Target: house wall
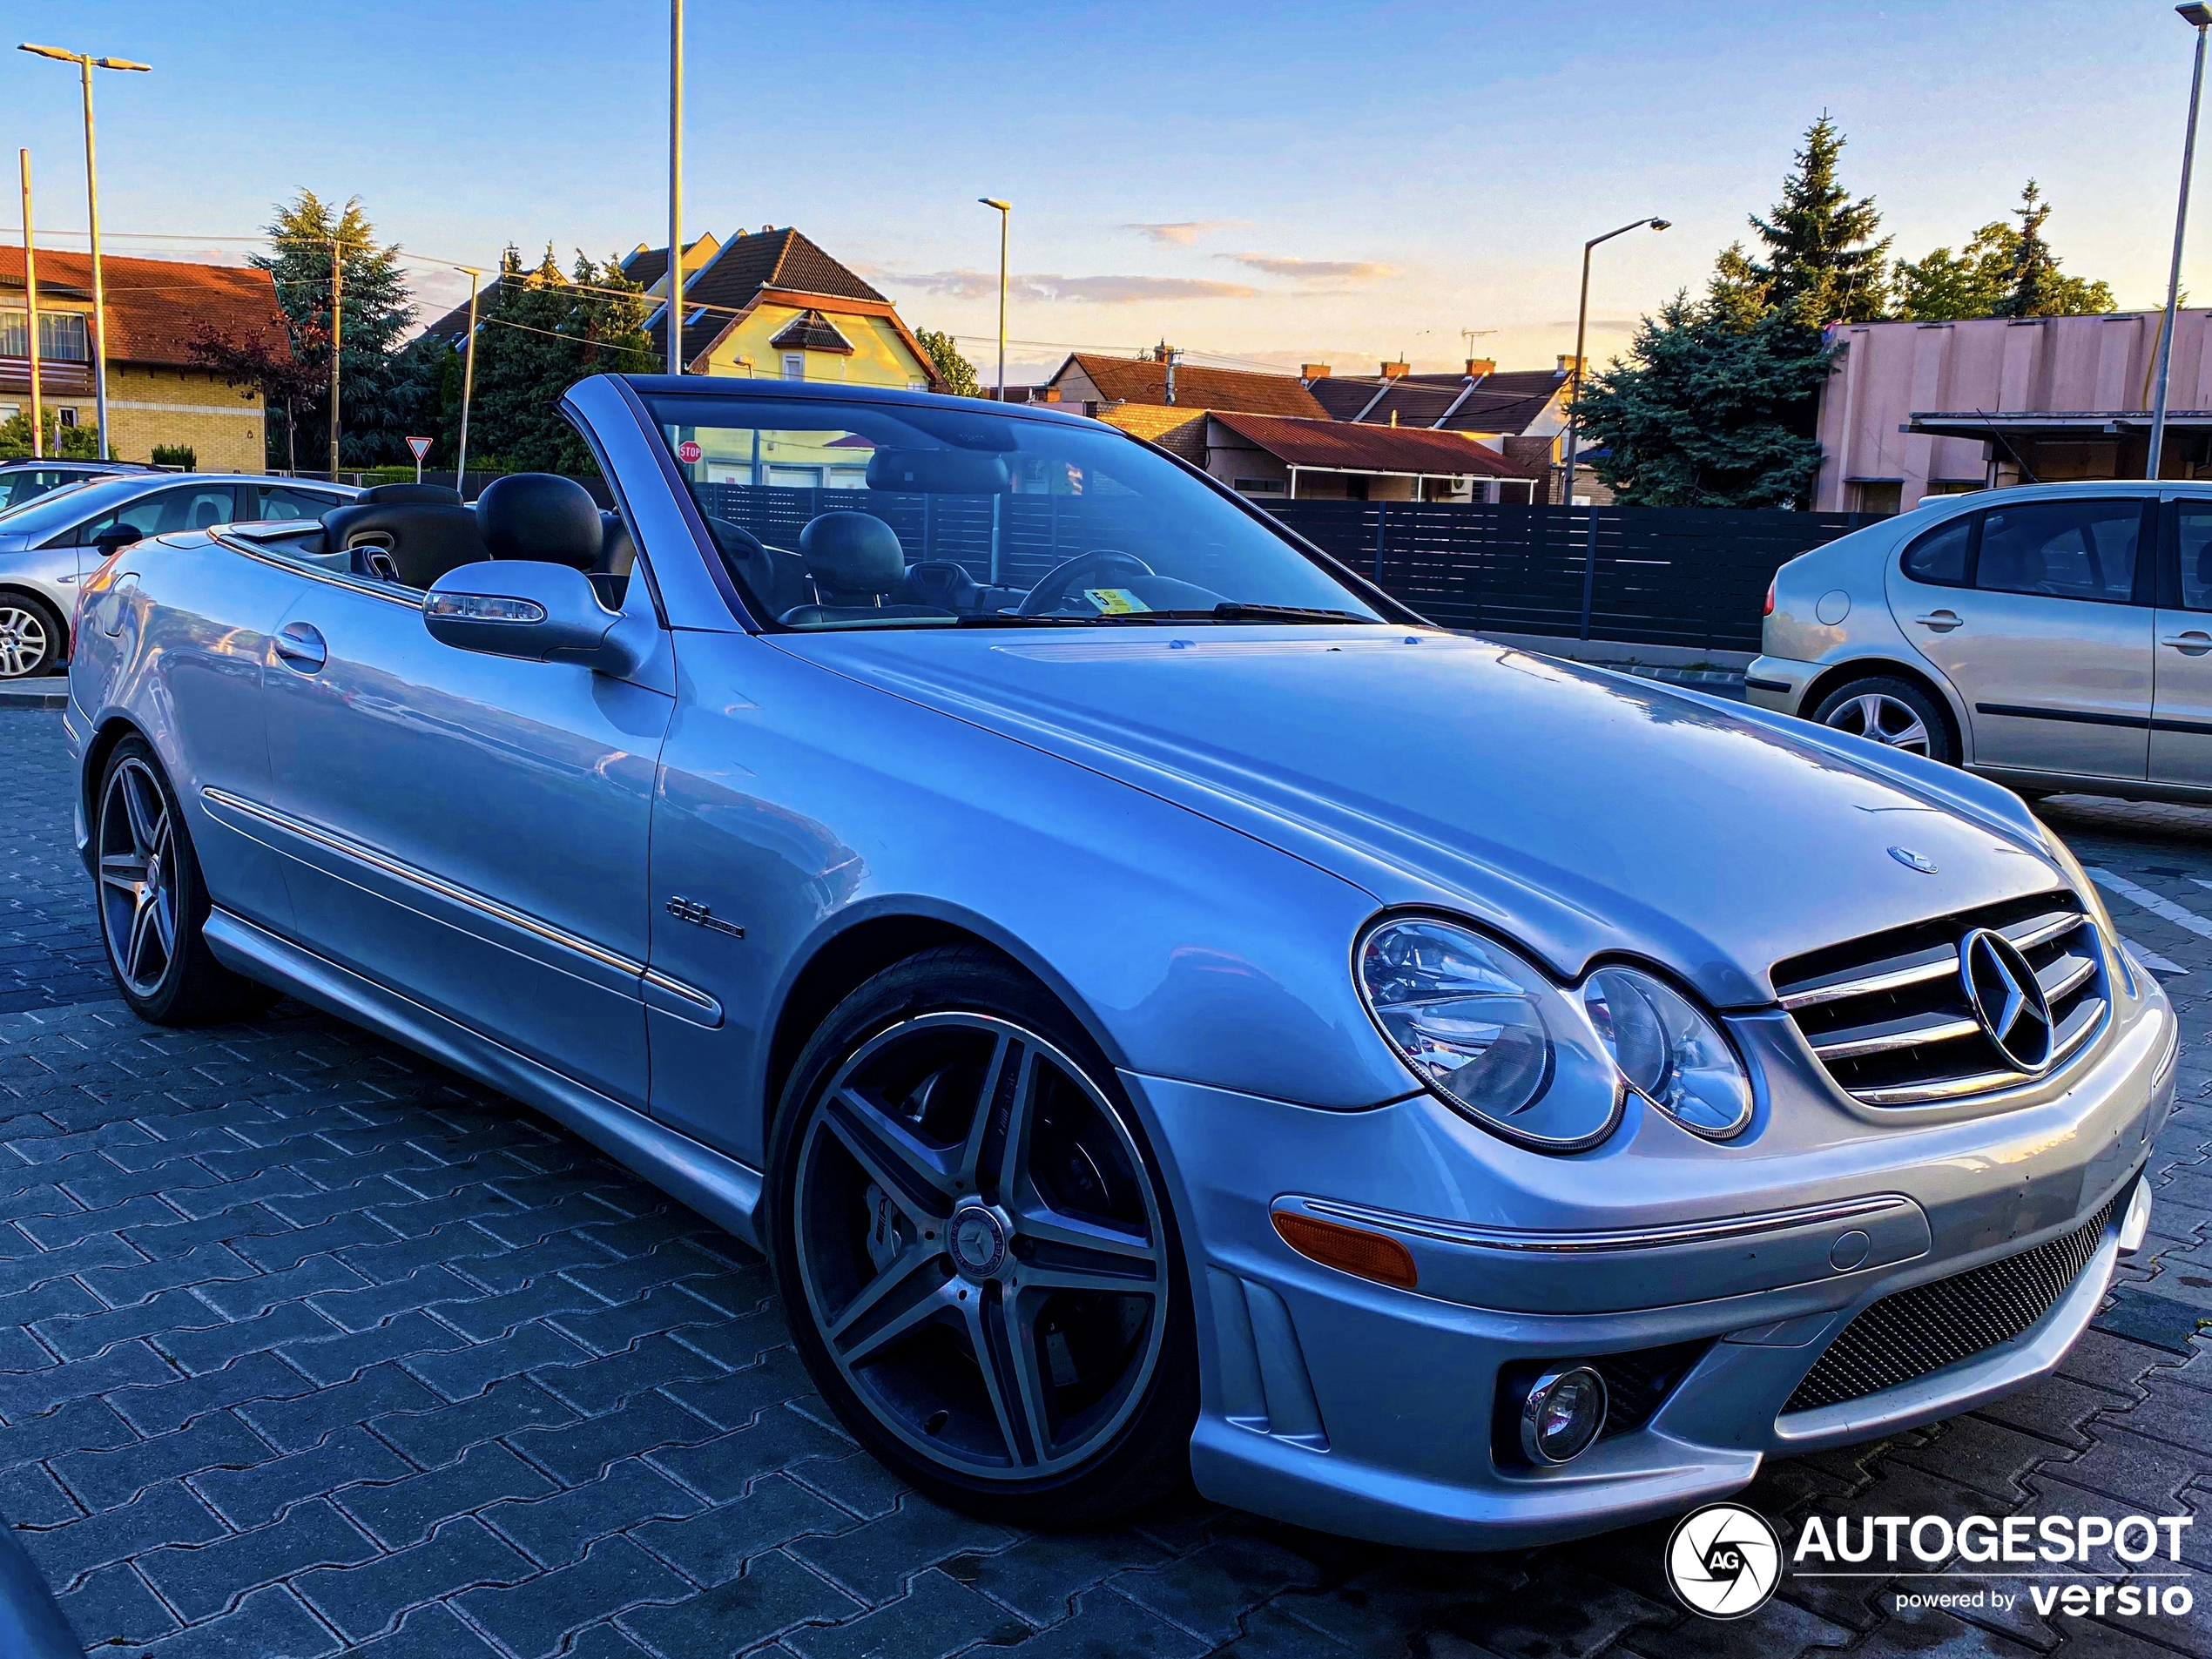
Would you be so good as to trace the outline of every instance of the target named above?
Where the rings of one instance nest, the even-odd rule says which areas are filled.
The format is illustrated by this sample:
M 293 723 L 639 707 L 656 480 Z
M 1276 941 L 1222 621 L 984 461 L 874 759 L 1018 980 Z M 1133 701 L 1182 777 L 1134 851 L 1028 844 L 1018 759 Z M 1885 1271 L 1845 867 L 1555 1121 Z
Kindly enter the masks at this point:
M 805 352 L 806 377 L 811 381 L 926 389 L 930 374 L 888 319 L 835 312 L 826 303 L 813 307 L 822 312 L 853 347 L 852 354 L 821 351 Z M 804 308 L 764 302 L 752 308 L 693 368 L 711 374 L 780 379 L 784 350 L 770 343 Z
M 1197 465 L 1207 465 L 1209 422 L 1204 411 L 1178 407 L 1123 403 L 1102 411 L 1098 418 L 1105 423 L 1158 444 Z
M 259 391 L 244 393 L 204 370 L 118 363 L 109 368 L 110 450 L 119 459 L 147 461 L 155 445 L 184 445 L 192 448 L 199 470 L 260 474 L 266 468 L 265 413 Z M 97 414 L 91 399 L 85 399 L 78 419 L 81 424 L 93 424 Z
M 1906 509 L 1925 495 L 1989 482 L 1991 454 L 1982 440 L 1901 433 L 1914 413 L 2038 411 L 2145 415 L 2151 404 L 2161 313 L 2148 312 L 2029 320 L 1985 319 L 1939 323 L 1892 322 L 1846 327 L 1831 331 L 1843 350 L 1823 392 L 1817 428 L 1824 452 L 1811 503 L 1816 510 L 1857 510 L 1876 507 L 1893 495 Z M 2086 433 L 2080 441 L 2037 451 L 2039 477 L 2104 477 L 2140 474 L 2147 459 L 2143 438 Z M 2175 411 L 2212 409 L 2212 353 L 2206 348 L 2212 313 L 2185 310 L 2176 318 L 2168 406 Z M 2168 475 L 2183 470 L 2188 434 L 2169 439 Z M 1995 482 L 2020 482 L 2020 471 L 2000 448 Z

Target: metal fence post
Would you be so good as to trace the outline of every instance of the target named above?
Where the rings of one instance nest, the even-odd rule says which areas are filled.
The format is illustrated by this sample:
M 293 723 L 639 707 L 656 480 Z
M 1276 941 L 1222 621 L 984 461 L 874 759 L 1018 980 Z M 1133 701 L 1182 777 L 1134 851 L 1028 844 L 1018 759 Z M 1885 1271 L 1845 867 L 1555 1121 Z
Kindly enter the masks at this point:
M 1596 554 L 1598 509 L 1594 503 L 1588 510 L 1586 554 L 1579 638 L 1584 641 L 1590 639 Z
M 1378 587 L 1382 586 L 1384 578 L 1385 538 L 1387 512 L 1386 502 L 1378 502 L 1377 528 L 1374 553 L 1375 562 L 1374 580 Z

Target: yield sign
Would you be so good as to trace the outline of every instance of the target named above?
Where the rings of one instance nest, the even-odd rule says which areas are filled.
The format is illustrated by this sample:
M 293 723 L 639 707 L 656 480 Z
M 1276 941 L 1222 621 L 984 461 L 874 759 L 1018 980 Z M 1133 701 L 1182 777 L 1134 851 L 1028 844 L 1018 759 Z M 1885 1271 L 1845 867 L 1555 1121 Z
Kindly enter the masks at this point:
M 418 462 L 425 461 L 432 447 L 433 440 L 426 436 L 409 436 L 405 440 Z

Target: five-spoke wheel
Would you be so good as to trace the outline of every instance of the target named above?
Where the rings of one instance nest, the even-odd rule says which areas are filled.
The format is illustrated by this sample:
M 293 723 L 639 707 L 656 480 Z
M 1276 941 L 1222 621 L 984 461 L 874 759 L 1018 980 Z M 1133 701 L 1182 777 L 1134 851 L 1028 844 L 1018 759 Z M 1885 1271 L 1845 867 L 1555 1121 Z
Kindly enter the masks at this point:
M 1874 743 L 1954 764 L 1958 758 L 1947 719 L 1928 691 L 1902 678 L 1885 677 L 1851 681 L 1826 695 L 1812 716 L 1822 724 Z
M 17 594 L 0 594 L 0 680 L 45 674 L 52 669 L 63 650 L 64 632 L 57 620 L 44 605 Z
M 1035 1492 L 1109 1465 L 1161 1393 L 1161 1372 L 1188 1368 L 1175 1334 L 1187 1326 L 1162 1191 L 1127 1114 L 1078 1058 L 1003 999 L 974 998 L 983 1006 L 912 1006 L 901 1016 L 844 1029 L 837 1014 L 824 1027 L 835 1047 L 815 1057 L 810 1088 L 779 1134 L 776 1256 L 803 1352 L 846 1420 L 918 1480 L 937 1479 L 953 1502 Z M 1138 1436 L 1136 1460 L 1157 1461 L 1157 1436 Z

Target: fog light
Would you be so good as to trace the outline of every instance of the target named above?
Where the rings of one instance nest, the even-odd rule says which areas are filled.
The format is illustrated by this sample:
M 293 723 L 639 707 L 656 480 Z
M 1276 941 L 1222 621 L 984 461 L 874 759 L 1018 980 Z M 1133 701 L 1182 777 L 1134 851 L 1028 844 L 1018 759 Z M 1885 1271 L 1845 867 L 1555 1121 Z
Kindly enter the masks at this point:
M 1539 1464 L 1561 1465 L 1575 1458 L 1593 1443 L 1602 1426 L 1607 1409 L 1607 1392 L 1602 1375 L 1588 1366 L 1547 1369 L 1529 1389 L 1521 1406 L 1521 1446 L 1531 1460 Z

